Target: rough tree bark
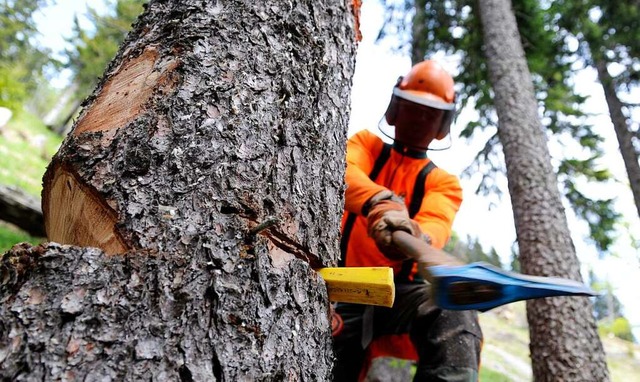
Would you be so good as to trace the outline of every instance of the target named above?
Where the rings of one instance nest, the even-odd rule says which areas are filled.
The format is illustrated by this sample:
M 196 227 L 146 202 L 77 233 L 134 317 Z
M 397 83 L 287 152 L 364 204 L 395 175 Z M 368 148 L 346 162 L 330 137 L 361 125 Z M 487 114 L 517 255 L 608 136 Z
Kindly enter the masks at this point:
M 332 353 L 325 284 L 311 268 L 332 263 L 338 258 L 339 223 L 343 205 L 344 154 L 355 49 L 354 17 L 345 1 L 241 1 L 151 1 L 122 46 L 48 169 L 44 179 L 43 210 L 50 243 L 37 247 L 19 246 L 2 256 L 0 302 L 0 377 L 10 380 L 180 380 L 184 381 L 301 380 L 330 380 Z
M 544 132 L 541 127 L 531 79 L 512 8 L 510 0 L 487 0 L 478 2 L 481 17 L 490 77 L 495 94 L 495 104 L 499 119 L 498 134 L 504 149 L 510 195 L 513 207 L 522 271 L 527 274 L 564 277 L 581 281 L 580 268 L 568 227 Z M 586 297 L 535 299 L 527 302 L 527 314 L 530 331 L 530 347 L 535 381 L 608 381 L 609 377 L 602 345 L 598 333 L 590 302 Z

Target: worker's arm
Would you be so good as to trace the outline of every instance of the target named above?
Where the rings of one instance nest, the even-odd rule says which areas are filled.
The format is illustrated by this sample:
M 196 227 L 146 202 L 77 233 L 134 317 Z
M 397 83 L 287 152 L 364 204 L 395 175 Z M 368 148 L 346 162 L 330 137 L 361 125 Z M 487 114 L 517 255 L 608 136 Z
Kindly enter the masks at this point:
M 370 198 L 381 191 L 387 190 L 385 187 L 377 184 L 370 179 L 369 175 L 373 168 L 376 159 L 382 150 L 383 142 L 373 134 L 368 131 L 363 130 L 350 138 L 347 143 L 347 154 L 346 159 L 347 163 L 345 179 L 347 187 L 345 194 L 345 209 L 350 212 L 358 214 L 362 214 L 362 207 Z
M 456 214 L 459 209 L 462 202 L 462 190 L 458 178 L 440 169 L 436 169 L 428 175 L 425 187 L 426 192 L 419 211 L 413 219 L 418 223 L 423 233 L 429 236 L 431 240 L 431 245 L 439 249 L 443 248 L 450 236 L 452 231 L 452 225 Z
M 434 169 L 427 178 L 425 189 L 428 190 L 423 199 L 420 210 L 413 219 L 419 224 L 420 230 L 424 235 L 421 240 L 416 240 L 414 235 L 396 229 L 392 234 L 392 242 L 397 251 L 417 262 L 419 272 L 422 278 L 433 283 L 433 276 L 429 267 L 436 265 L 458 265 L 463 264 L 457 259 L 441 250 L 449 239 L 454 218 L 462 201 L 462 190 L 457 178 L 440 169 Z M 424 243 L 425 239 L 431 245 Z

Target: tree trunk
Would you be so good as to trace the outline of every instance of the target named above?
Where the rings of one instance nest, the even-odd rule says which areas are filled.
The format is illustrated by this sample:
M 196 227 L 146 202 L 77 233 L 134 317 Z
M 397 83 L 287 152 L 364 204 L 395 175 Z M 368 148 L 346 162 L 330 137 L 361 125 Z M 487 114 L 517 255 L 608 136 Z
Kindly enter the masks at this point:
M 23 230 L 33 236 L 40 237 L 45 237 L 44 223 L 39 199 L 32 196 L 17 188 L 0 185 L 0 220 L 8 222 Z
M 638 153 L 633 144 L 633 134 L 629 129 L 627 123 L 627 119 L 624 115 L 622 109 L 622 104 L 617 95 L 614 82 L 607 69 L 607 64 L 604 59 L 599 58 L 595 60 L 595 66 L 597 70 L 599 79 L 602 85 L 613 125 L 619 145 L 621 154 L 623 159 L 628 176 L 638 215 L 640 218 L 640 166 Z
M 499 121 L 499 137 L 504 150 L 510 194 L 513 207 L 522 271 L 527 274 L 564 277 L 581 281 L 579 264 L 570 235 L 547 145 L 546 138 L 539 118 L 531 79 L 510 1 L 506 0 L 477 1 L 483 26 L 483 33 L 490 77 L 495 94 L 495 103 Z M 527 314 L 530 331 L 530 347 L 535 381 L 609 381 L 603 348 L 598 335 L 590 301 L 583 297 L 563 297 L 531 300 L 527 304 Z
M 78 113 L 81 105 L 81 101 L 74 101 L 71 105 L 69 111 L 62 121 L 58 122 L 56 126 L 51 126 L 50 129 L 57 134 L 61 136 L 66 136 L 67 132 L 70 128 L 70 125 L 74 116 Z
M 0 317 L 0 376 L 12 380 L 76 379 L 218 381 L 271 380 L 330 380 L 333 355 L 324 283 L 312 268 L 336 262 L 343 201 L 344 156 L 355 48 L 353 17 L 345 2 L 287 1 L 255 2 L 235 0 L 219 2 L 152 0 L 128 37 L 47 170 L 44 181 L 43 208 L 48 239 L 68 246 L 51 243 L 37 248 L 17 247 L 3 257 Z
M 54 106 L 51 109 L 43 118 L 44 124 L 51 130 L 61 135 L 64 131 L 64 128 L 60 129 L 60 123 L 65 127 L 79 107 L 79 101 L 74 101 L 69 112 L 62 122 L 59 121 L 62 114 L 68 107 L 71 100 L 73 99 L 77 99 L 76 93 L 78 92 L 78 87 L 77 83 L 73 82 L 62 91 Z M 55 123 L 59 123 L 57 128 Z
M 426 0 L 414 0 L 414 4 L 413 8 L 414 12 L 411 28 L 411 58 L 412 66 L 424 60 L 426 55 L 426 40 L 427 32 L 425 31 L 426 19 Z

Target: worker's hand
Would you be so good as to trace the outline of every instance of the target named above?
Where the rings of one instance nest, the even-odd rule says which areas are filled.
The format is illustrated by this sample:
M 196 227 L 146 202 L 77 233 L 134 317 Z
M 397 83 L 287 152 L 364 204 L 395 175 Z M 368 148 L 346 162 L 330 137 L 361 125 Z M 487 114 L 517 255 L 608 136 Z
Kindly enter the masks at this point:
M 422 238 L 423 235 L 417 223 L 410 218 L 404 202 L 397 196 L 391 194 L 390 196 L 382 195 L 388 198 L 375 198 L 380 195 L 374 196 L 369 204 L 369 208 L 367 216 L 368 224 L 368 233 L 370 237 L 374 239 L 378 248 L 383 254 L 391 259 L 398 260 L 405 259 L 407 256 L 400 251 L 393 242 L 392 237 L 392 233 L 399 230 L 404 231 L 417 238 Z M 385 193 L 389 191 L 384 191 L 379 194 Z

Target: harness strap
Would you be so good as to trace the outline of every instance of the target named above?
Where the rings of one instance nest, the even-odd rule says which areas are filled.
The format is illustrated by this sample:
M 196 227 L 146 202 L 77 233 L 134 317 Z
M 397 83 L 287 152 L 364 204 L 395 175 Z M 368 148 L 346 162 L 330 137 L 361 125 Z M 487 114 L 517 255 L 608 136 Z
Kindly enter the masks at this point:
M 413 193 L 408 210 L 411 219 L 413 219 L 420 209 L 425 191 L 425 184 L 427 176 L 437 166 L 431 161 L 423 167 L 417 176 L 415 181 Z M 405 283 L 410 282 L 409 277 L 413 269 L 415 262 L 413 259 L 408 259 L 403 262 L 401 270 L 395 278 L 397 282 L 403 282 Z
M 338 265 L 342 267 L 345 266 L 347 247 L 350 235 L 358 215 L 349 211 L 345 224 L 340 244 L 341 256 Z M 384 166 L 388 160 L 390 156 L 392 145 L 384 142 L 381 152 L 375 162 L 371 172 L 370 171 L 369 178 L 373 181 L 375 181 Z

